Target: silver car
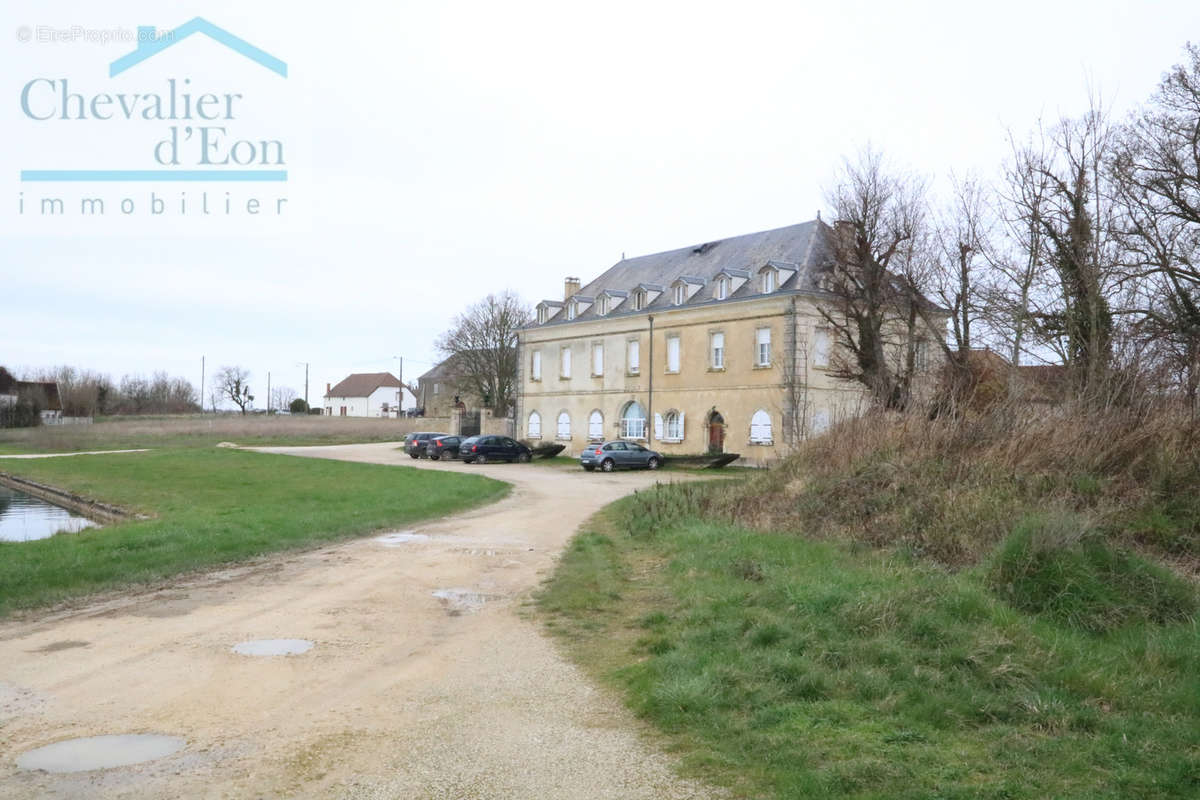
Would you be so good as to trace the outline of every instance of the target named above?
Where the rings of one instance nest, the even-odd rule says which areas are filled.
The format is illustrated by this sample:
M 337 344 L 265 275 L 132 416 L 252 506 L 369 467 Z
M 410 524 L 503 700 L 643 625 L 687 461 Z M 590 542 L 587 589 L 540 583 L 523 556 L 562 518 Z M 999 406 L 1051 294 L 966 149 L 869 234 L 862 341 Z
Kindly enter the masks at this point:
M 630 468 L 645 468 L 653 470 L 662 465 L 664 459 L 661 454 L 633 442 L 621 441 L 612 441 L 599 444 L 589 445 L 582 453 L 580 459 L 582 467 L 589 472 L 598 468 L 606 473 L 615 469 Z

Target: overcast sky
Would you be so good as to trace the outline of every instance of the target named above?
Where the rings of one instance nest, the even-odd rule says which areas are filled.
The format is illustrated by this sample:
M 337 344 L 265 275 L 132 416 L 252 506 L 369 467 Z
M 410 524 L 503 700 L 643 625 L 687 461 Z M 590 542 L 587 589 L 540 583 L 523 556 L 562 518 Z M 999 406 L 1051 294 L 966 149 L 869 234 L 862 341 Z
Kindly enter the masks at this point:
M 303 391 L 303 361 L 311 362 L 311 398 L 352 371 L 399 371 L 413 379 L 436 361 L 433 342 L 459 309 L 492 291 L 513 289 L 530 302 L 561 297 L 563 276 L 593 277 L 621 258 L 812 219 L 842 158 L 870 142 L 895 162 L 936 178 L 973 169 L 990 174 L 1006 153 L 1006 133 L 1083 109 L 1091 85 L 1121 114 L 1146 97 L 1200 26 L 1200 4 L 1188 2 L 827 3 L 463 3 L 77 2 L 6 0 L 0 13 L 0 117 L 5 132 L 0 175 L 0 364 L 21 368 L 69 364 L 119 375 L 163 369 L 199 383 L 201 362 L 245 365 L 261 393 L 266 377 Z M 188 195 L 289 198 L 285 214 L 224 218 L 127 216 L 41 218 L 27 209 L 49 194 L 76 199 L 91 186 L 21 183 L 20 169 L 150 168 L 149 151 L 165 124 L 31 120 L 21 111 L 21 89 L 37 77 L 64 79 L 81 94 L 164 91 L 168 77 L 188 78 L 212 91 L 243 93 L 231 128 L 241 135 L 282 140 L 286 149 L 287 184 L 99 185 L 106 198 Z M 137 44 L 80 37 L 38 42 L 38 30 L 173 28 L 199 15 L 287 63 L 286 79 L 200 35 L 110 80 L 107 66 Z

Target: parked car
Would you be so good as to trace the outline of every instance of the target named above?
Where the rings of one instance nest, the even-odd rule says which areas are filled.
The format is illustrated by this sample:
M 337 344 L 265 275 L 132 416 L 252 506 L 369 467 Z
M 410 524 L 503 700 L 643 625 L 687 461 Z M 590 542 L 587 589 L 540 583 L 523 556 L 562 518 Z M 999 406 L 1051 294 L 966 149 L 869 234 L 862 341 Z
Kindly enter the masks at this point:
M 443 458 L 458 458 L 462 437 L 451 435 L 444 435 L 427 440 L 425 447 L 425 454 L 432 460 L 439 460 Z
M 611 441 L 596 445 L 589 445 L 582 453 L 580 459 L 582 467 L 589 472 L 598 468 L 605 472 L 610 472 L 615 469 L 630 468 L 645 468 L 653 470 L 661 466 L 664 460 L 661 454 L 633 442 L 619 441 Z
M 406 435 L 404 442 L 404 451 L 414 459 L 418 459 L 425 455 L 425 446 L 428 441 L 435 438 L 448 435 L 448 434 L 436 432 L 414 432 Z
M 502 460 L 526 463 L 531 460 L 532 452 L 529 447 L 516 441 L 510 437 L 497 435 L 488 435 L 470 437 L 461 441 L 459 447 L 459 458 L 466 463 L 476 462 L 482 464 L 492 460 Z

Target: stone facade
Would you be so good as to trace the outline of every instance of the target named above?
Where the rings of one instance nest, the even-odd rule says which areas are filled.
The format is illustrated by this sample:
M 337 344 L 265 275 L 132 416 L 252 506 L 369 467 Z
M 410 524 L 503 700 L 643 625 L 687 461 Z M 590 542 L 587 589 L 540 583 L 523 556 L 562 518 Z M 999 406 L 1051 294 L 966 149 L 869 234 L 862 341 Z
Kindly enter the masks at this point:
M 669 456 L 719 451 L 740 453 L 742 465 L 766 466 L 784 456 L 806 437 L 820 434 L 838 419 L 859 413 L 867 401 L 860 384 L 834 378 L 828 366 L 838 358 L 833 334 L 816 308 L 824 296 L 817 285 L 814 241 L 827 234 L 828 228 L 818 221 L 622 262 L 581 290 L 576 279 L 567 279 L 563 302 L 547 301 L 538 306 L 538 322 L 520 331 L 519 399 L 516 412 L 516 435 L 534 443 L 560 441 L 573 456 L 591 442 L 621 438 L 637 440 Z

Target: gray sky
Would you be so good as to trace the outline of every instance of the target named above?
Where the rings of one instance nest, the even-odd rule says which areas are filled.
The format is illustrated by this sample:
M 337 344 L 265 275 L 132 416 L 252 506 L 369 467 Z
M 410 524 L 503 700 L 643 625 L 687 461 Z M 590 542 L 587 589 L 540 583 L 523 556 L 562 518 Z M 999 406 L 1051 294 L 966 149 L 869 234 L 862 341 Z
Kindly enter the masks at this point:
M 512 288 L 531 302 L 560 297 L 565 274 L 591 278 L 620 258 L 812 219 L 840 160 L 869 141 L 898 163 L 937 179 L 973 168 L 989 175 L 1006 152 L 1006 128 L 1023 135 L 1039 120 L 1082 111 L 1090 84 L 1121 114 L 1146 97 L 1200 25 L 1196 3 L 1035 2 L 970 3 L 624 3 L 464 3 L 80 2 L 7 1 L 0 13 L 0 116 L 6 135 L 0 158 L 0 306 L 4 320 L 0 363 L 19 368 L 69 363 L 119 375 L 161 369 L 199 381 L 200 361 L 248 366 L 261 397 L 268 369 L 276 383 L 302 390 L 304 361 L 312 362 L 311 397 L 351 371 L 403 370 L 412 379 L 435 361 L 433 342 L 459 309 L 490 291 Z M 21 90 L 31 78 L 66 78 L 79 93 L 163 91 L 169 76 L 189 77 L 213 91 L 243 93 L 233 132 L 284 141 L 289 183 L 161 186 L 164 199 L 178 194 L 289 199 L 285 215 L 223 218 L 107 214 L 104 219 L 18 215 L 18 198 L 79 197 L 89 186 L 21 183 L 22 169 L 145 168 L 166 123 L 27 119 L 20 109 Z M 172 28 L 200 15 L 288 63 L 286 80 L 198 35 L 111 79 L 107 64 L 136 47 L 130 41 L 36 41 L 39 25 L 58 30 Z M 127 194 L 143 205 L 156 184 L 99 186 L 112 205 Z M 23 25 L 35 41 L 17 41 Z

